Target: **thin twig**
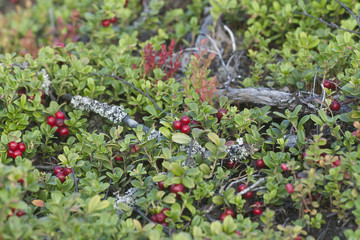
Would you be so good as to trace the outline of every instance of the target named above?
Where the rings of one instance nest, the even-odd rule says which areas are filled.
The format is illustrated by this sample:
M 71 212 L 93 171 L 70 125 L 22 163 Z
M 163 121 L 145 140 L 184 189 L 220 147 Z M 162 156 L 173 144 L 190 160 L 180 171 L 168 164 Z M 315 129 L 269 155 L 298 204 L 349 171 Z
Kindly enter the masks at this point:
M 188 154 L 185 165 L 188 166 L 190 160 L 191 154 L 193 147 L 193 141 L 195 140 L 192 139 L 189 146 L 188 153 Z
M 108 197 L 109 190 L 111 186 L 112 180 L 111 178 L 109 181 L 109 187 L 108 187 L 104 197 L 103 200 L 106 200 Z
M 236 50 L 236 44 L 233 32 L 231 31 L 229 27 L 228 27 L 224 24 L 223 26 L 225 30 L 229 33 L 232 43 L 232 48 L 234 53 Z
M 113 74 L 109 75 L 111 74 L 98 73 L 94 73 L 91 75 L 101 75 L 115 78 L 115 79 L 119 80 L 125 84 L 129 85 L 130 86 L 139 92 L 146 97 L 154 104 L 156 108 L 162 112 L 164 112 L 164 110 L 159 107 L 156 103 L 149 95 L 138 88 L 132 84 L 128 82 L 122 78 L 118 77 Z
M 237 194 L 238 195 L 242 195 L 252 190 L 261 183 L 267 180 L 265 179 L 267 178 L 262 178 L 260 179 L 252 185 L 248 187 L 242 191 Z
M 360 8 L 359 11 L 358 16 L 354 15 L 356 14 L 344 4 L 341 2 L 337 0 L 335 0 L 338 4 L 342 6 L 345 10 L 349 12 L 357 22 L 357 23 L 360 29 Z
M 312 91 L 312 95 L 314 95 L 316 81 L 317 79 L 317 75 L 319 68 L 320 67 L 317 67 L 314 77 L 313 87 Z
M 78 185 L 77 180 L 78 182 L 78 180 L 75 174 L 74 168 L 72 165 L 71 169 L 72 167 L 72 175 L 75 185 L 75 192 L 79 192 Z

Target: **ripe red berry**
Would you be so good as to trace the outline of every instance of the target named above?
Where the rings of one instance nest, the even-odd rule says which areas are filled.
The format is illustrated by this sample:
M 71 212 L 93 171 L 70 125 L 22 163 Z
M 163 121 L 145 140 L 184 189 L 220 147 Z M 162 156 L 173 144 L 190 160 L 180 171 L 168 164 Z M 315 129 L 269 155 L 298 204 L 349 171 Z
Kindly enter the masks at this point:
M 340 103 L 334 100 L 330 105 L 330 109 L 333 111 L 339 111 L 341 107 Z
M 16 214 L 17 217 L 21 217 L 25 215 L 25 211 L 23 210 L 19 210 Z
M 66 177 L 64 173 L 62 172 L 58 172 L 60 173 L 56 174 L 56 177 L 63 183 L 66 179 Z
M 137 152 L 136 151 L 135 148 L 131 148 L 130 152 L 133 153 Z
M 164 223 L 166 218 L 166 216 L 163 212 L 159 212 L 161 213 L 156 214 L 156 218 L 158 223 Z
M 258 159 L 256 162 L 256 166 L 259 168 L 265 168 L 265 164 L 263 160 L 264 159 Z
M 220 121 L 225 114 L 227 114 L 228 110 L 223 108 L 219 108 L 221 109 L 218 109 L 218 111 L 216 115 L 216 116 L 218 120 L 219 123 Z
M 174 184 L 170 187 L 170 191 L 173 193 L 174 193 L 179 196 L 180 191 L 181 192 L 184 193 L 185 191 L 184 185 L 182 184 Z
M 115 23 L 117 21 L 117 17 L 115 15 L 113 18 L 109 20 L 111 24 L 112 22 L 112 24 Z
M 69 131 L 67 127 L 64 127 L 59 130 L 59 135 L 63 137 L 67 136 L 69 133 Z
M 17 150 L 19 146 L 17 145 L 19 144 L 13 141 L 8 144 L 8 148 L 13 151 Z
M 253 197 L 254 193 L 253 191 L 250 191 L 246 193 L 245 192 L 244 197 L 247 199 L 251 199 Z
M 261 215 L 262 211 L 260 208 L 254 208 L 253 211 L 254 214 L 257 215 Z
M 288 164 L 282 163 L 281 166 L 282 170 L 285 171 L 289 171 L 290 170 L 288 166 L 286 165 Z
M 233 218 L 235 215 L 235 211 L 233 209 L 229 208 L 225 209 L 224 213 L 227 215 L 231 215 Z
M 335 79 L 332 83 L 331 81 L 331 89 L 333 90 L 337 90 L 338 87 L 340 82 L 337 78 L 336 81 Z
M 18 147 L 21 152 L 24 152 L 26 149 L 26 145 L 22 142 L 18 144 Z
M 26 91 L 25 89 L 21 89 L 19 90 L 18 91 L 18 96 L 20 97 L 27 92 Z
M 65 115 L 62 111 L 58 111 L 55 113 L 55 117 L 58 119 L 65 119 Z
M 238 192 L 240 192 L 246 189 L 247 187 L 248 186 L 244 184 L 240 184 L 242 185 L 238 186 Z
M 157 222 L 156 214 L 155 214 L 151 216 L 150 220 L 154 222 Z
M 31 95 L 33 96 L 28 96 L 26 97 L 30 100 L 34 100 L 35 99 L 35 95 Z
M 190 121 L 190 117 L 186 116 L 182 116 L 180 120 L 183 125 L 188 125 L 189 124 L 191 120 Z
M 255 201 L 253 205 L 257 208 L 261 207 L 262 205 L 262 203 L 258 201 L 256 201 L 256 203 Z
M 59 127 L 55 126 L 57 125 L 52 125 L 54 126 L 51 126 L 51 128 L 56 128 L 55 132 L 59 132 Z
M 21 178 L 18 180 L 16 181 L 22 185 L 24 184 L 24 180 Z
M 13 156 L 14 160 L 17 156 L 22 156 L 22 152 L 18 149 L 13 152 Z
M 189 134 L 191 130 L 191 129 L 189 125 L 183 125 L 181 129 L 181 132 L 185 134 Z
M 342 160 L 338 159 L 332 163 L 332 167 L 335 168 L 333 167 L 338 167 L 340 165 L 341 161 Z
M 157 183 L 160 190 L 164 190 L 165 189 L 164 184 L 164 183 L 165 182 L 161 181 Z
M 118 155 L 114 157 L 114 160 L 117 161 L 123 161 L 123 157 Z
M 7 151 L 7 156 L 11 158 L 13 157 L 13 151 L 9 149 Z
M 72 173 L 72 168 L 65 167 L 63 170 L 64 175 L 67 176 L 71 173 Z
M 56 118 L 53 116 L 48 116 L 47 119 L 47 124 L 51 126 L 54 126 L 56 121 Z
M 177 130 L 180 130 L 182 128 L 182 124 L 181 121 L 177 120 L 176 119 L 173 123 L 173 128 Z
M 235 161 L 233 160 L 228 160 L 226 164 L 227 167 L 229 168 L 233 168 L 235 164 Z
M 226 219 L 227 214 L 223 213 L 222 213 L 219 218 L 220 221 L 224 221 L 225 217 Z
M 331 89 L 332 88 L 332 84 L 331 81 L 326 79 L 326 81 L 325 79 L 323 84 L 324 88 Z
M 163 208 L 162 212 L 165 213 L 166 211 L 170 211 L 170 209 L 168 208 Z
M 56 119 L 55 123 L 55 127 L 56 126 L 60 128 L 66 127 L 65 126 L 65 124 L 63 119 Z
M 106 19 L 102 20 L 102 26 L 105 27 L 109 27 L 110 25 L 110 20 L 109 19 Z
M 287 183 L 286 185 L 286 189 L 289 194 L 293 194 L 294 193 L 294 189 L 291 183 Z
M 293 240 L 301 240 L 302 239 L 300 235 L 296 235 L 298 236 Z
M 56 176 L 58 173 L 65 171 L 64 170 L 61 166 L 57 166 L 53 169 L 55 170 L 53 171 Z
M 203 129 L 203 127 L 201 123 L 195 120 L 191 120 L 190 125 L 194 128 L 198 128 Z

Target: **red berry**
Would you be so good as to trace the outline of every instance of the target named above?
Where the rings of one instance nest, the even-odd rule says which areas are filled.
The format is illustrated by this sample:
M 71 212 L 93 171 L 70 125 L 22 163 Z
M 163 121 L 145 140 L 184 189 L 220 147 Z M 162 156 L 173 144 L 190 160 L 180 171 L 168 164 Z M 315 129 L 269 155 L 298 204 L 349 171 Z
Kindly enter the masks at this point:
M 293 240 L 301 240 L 301 236 L 299 235 Z
M 59 130 L 59 135 L 63 137 L 67 136 L 69 133 L 69 131 L 67 127 L 64 127 Z
M 24 180 L 21 178 L 18 180 L 16 181 L 22 185 L 24 184 Z
M 190 125 L 194 127 L 194 128 L 198 128 L 203 129 L 203 127 L 201 123 L 195 120 L 191 120 Z
M 340 81 L 336 79 L 335 81 L 331 82 L 331 89 L 333 90 L 337 90 L 337 89 L 339 85 Z
M 189 134 L 191 130 L 191 129 L 189 125 L 183 125 L 181 129 L 181 132 L 185 134 Z
M 180 130 L 182 128 L 182 124 L 181 121 L 177 120 L 176 119 L 173 123 L 173 128 L 177 130 Z
M 26 149 L 26 147 L 24 143 L 22 142 L 18 144 L 18 147 L 21 152 L 24 152 Z
M 30 100 L 34 100 L 35 99 L 35 95 L 31 96 L 27 96 L 27 98 Z
M 155 214 L 151 216 L 150 220 L 154 222 L 158 222 L 157 221 L 156 215 L 158 214 Z
M 166 218 L 166 216 L 163 212 L 159 212 L 161 213 L 156 214 L 156 218 L 158 223 L 164 223 Z
M 168 227 L 169 224 L 165 222 L 160 225 L 167 227 Z
M 57 125 L 52 125 L 54 126 L 51 126 L 51 128 L 56 128 L 55 132 L 59 132 L 59 127 L 55 126 Z
M 330 105 L 330 109 L 333 111 L 339 111 L 341 107 L 340 103 L 336 101 L 333 101 Z
M 218 111 L 216 115 L 216 116 L 218 120 L 219 123 L 220 121 L 225 114 L 227 114 L 228 110 L 223 108 L 219 108 L 221 109 L 218 109 Z
M 165 213 L 166 211 L 170 211 L 170 209 L 168 208 L 163 208 L 162 212 Z
M 228 160 L 226 164 L 227 167 L 229 168 L 233 168 L 235 164 L 235 161 L 233 160 Z
M 53 169 L 55 170 L 53 171 L 56 176 L 58 173 L 65 171 L 64 170 L 61 166 L 57 166 Z
M 258 201 L 256 201 L 256 203 L 255 201 L 253 205 L 257 208 L 261 207 L 262 205 L 262 203 Z
M 8 144 L 8 148 L 13 151 L 17 150 L 19 146 L 17 145 L 19 144 L 13 141 Z
M 292 184 L 291 183 L 287 183 L 286 185 L 286 189 L 289 194 L 293 194 L 294 193 L 294 189 Z
M 244 197 L 247 199 L 251 199 L 253 197 L 254 193 L 253 191 L 250 191 L 246 193 L 245 192 Z
M 262 212 L 263 211 L 259 208 L 255 208 L 254 207 L 253 212 L 255 215 L 260 215 Z
M 285 171 L 289 171 L 290 170 L 288 166 L 286 165 L 288 164 L 282 163 L 281 166 L 282 170 Z
M 64 175 L 67 176 L 71 173 L 72 173 L 72 168 L 65 167 L 63 170 Z
M 7 156 L 11 158 L 13 157 L 13 151 L 9 149 L 7 151 Z
M 338 159 L 332 163 L 332 167 L 338 167 L 340 165 L 341 161 L 342 160 Z
M 17 156 L 22 156 L 22 152 L 18 149 L 13 152 L 13 156 L 14 160 Z
M 64 48 L 65 47 L 64 43 L 58 43 L 57 42 L 56 47 Z
M 185 191 L 184 185 L 182 184 L 174 184 L 170 187 L 170 191 L 173 193 L 174 193 L 179 196 L 179 193 L 182 192 L 184 193 Z
M 135 148 L 131 148 L 131 151 L 130 149 L 131 153 L 135 153 L 136 152 Z
M 160 190 L 164 190 L 165 189 L 164 184 L 164 183 L 165 182 L 161 181 L 157 183 Z
M 56 118 L 53 116 L 48 116 L 47 119 L 47 124 L 51 126 L 54 126 L 56 121 Z
M 180 120 L 183 125 L 189 125 L 190 122 L 190 120 L 191 122 L 190 117 L 186 116 L 182 116 Z
M 224 221 L 225 217 L 226 219 L 227 214 L 223 213 L 222 213 L 219 218 L 220 221 Z
M 238 230 L 237 229 L 235 233 L 240 237 L 242 236 L 241 232 Z
M 265 168 L 265 164 L 263 160 L 264 159 L 258 159 L 256 162 L 256 166 L 259 168 Z
M 66 179 L 66 177 L 64 173 L 62 172 L 58 172 L 60 173 L 56 174 L 56 177 L 63 183 Z
M 225 209 L 224 213 L 227 215 L 231 215 L 233 218 L 235 215 L 235 211 L 233 209 L 229 208 Z
M 109 27 L 110 25 L 110 20 L 109 19 L 106 19 L 102 20 L 102 26 L 105 27 Z
M 109 20 L 110 22 L 111 23 L 115 23 L 117 21 L 117 17 L 115 15 L 113 18 Z
M 55 113 L 55 117 L 58 119 L 65 119 L 65 115 L 62 111 L 58 111 Z
M 121 156 L 115 156 L 114 159 L 116 161 L 123 161 L 123 157 Z
M 17 217 L 21 217 L 25 215 L 25 211 L 23 210 L 19 210 L 16 214 Z
M 332 88 L 332 84 L 331 81 L 326 79 L 326 81 L 325 79 L 323 84 L 324 88 L 331 89 Z
M 19 90 L 18 91 L 18 96 L 20 97 L 24 94 L 26 93 L 25 89 L 21 89 Z
M 242 185 L 238 186 L 238 192 L 240 192 L 246 189 L 247 187 L 248 186 L 244 184 L 240 184 Z

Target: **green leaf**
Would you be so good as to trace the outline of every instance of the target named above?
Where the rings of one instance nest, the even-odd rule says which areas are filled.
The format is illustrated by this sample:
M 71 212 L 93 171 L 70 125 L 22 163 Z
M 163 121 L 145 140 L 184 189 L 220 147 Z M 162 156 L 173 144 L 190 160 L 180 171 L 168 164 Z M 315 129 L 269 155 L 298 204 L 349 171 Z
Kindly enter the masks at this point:
M 66 165 L 68 164 L 68 161 L 66 157 L 62 154 L 61 153 L 58 157 L 61 162 Z
M 161 134 L 167 138 L 171 139 L 169 138 L 171 138 L 171 134 L 170 130 L 165 127 L 160 127 L 159 131 L 160 131 Z
M 175 197 L 173 196 L 174 194 L 170 195 L 168 195 L 163 198 L 163 202 L 164 202 L 168 204 L 174 204 L 176 201 Z
M 220 146 L 220 138 L 214 133 L 210 132 L 208 135 L 208 137 L 215 145 Z
M 191 189 L 195 187 L 195 185 L 194 181 L 191 177 L 187 176 L 185 176 L 182 180 L 183 185 L 188 188 Z
M 203 174 L 206 175 L 210 173 L 210 169 L 208 165 L 204 164 L 201 164 L 199 167 L 201 172 L 205 173 Z
M 235 232 L 235 231 L 237 227 L 237 226 L 234 222 L 233 218 L 229 215 L 227 215 L 224 220 L 223 223 L 223 228 L 226 233 L 230 234 L 234 232 Z
M 101 201 L 100 197 L 99 195 L 95 195 L 90 201 L 87 206 L 88 206 L 88 211 L 89 213 L 103 209 L 109 206 L 110 204 L 107 200 Z
M 152 115 L 156 117 L 157 117 L 157 112 L 154 106 L 150 105 L 147 105 L 144 109 L 150 113 Z
M 182 176 L 184 174 L 184 170 L 179 163 L 176 163 L 174 162 L 170 164 L 170 168 L 169 170 L 176 176 Z
M 224 198 L 222 196 L 216 195 L 218 196 L 213 196 L 212 200 L 214 204 L 219 205 L 225 204 L 224 203 Z
M 171 152 L 169 148 L 163 148 L 162 151 L 163 154 L 166 159 L 170 159 L 171 157 Z
M 186 145 L 190 143 L 191 139 L 189 136 L 183 133 L 174 133 L 172 137 L 172 141 L 173 141 L 177 143 Z
M 157 175 L 153 176 L 152 180 L 155 182 L 157 182 L 164 181 L 167 177 L 167 175 Z

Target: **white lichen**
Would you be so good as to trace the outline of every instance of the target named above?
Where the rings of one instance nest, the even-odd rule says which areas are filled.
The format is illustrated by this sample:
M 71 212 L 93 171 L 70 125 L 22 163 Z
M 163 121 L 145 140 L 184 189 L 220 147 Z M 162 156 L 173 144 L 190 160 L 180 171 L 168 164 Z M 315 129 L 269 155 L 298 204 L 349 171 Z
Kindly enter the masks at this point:
M 47 73 L 45 69 L 41 69 L 40 73 L 41 73 L 43 77 L 42 88 L 47 96 L 48 95 L 49 95 L 50 90 L 51 86 L 51 82 L 49 74 Z
M 117 210 L 119 217 L 124 213 L 124 209 L 123 211 L 118 205 L 121 203 L 123 203 L 132 208 L 136 205 L 137 201 L 136 192 L 137 192 L 137 188 L 130 188 L 130 189 L 126 191 L 125 195 L 122 196 L 121 197 L 119 192 L 115 192 L 114 194 L 116 198 L 115 202 L 114 203 L 113 208 Z
M 91 111 L 98 114 L 103 117 L 107 118 L 108 119 L 112 122 L 116 124 L 121 123 L 123 119 L 127 116 L 127 114 L 124 110 L 123 106 L 119 106 L 109 105 L 105 103 L 102 103 L 96 100 L 91 99 L 87 97 L 84 97 L 77 95 L 73 97 L 72 96 L 71 102 L 75 108 L 82 110 Z
M 237 140 L 236 138 L 236 144 L 227 147 L 229 148 L 226 149 L 227 155 L 226 159 L 227 158 L 228 158 L 230 162 L 235 161 L 237 162 L 243 160 L 247 157 L 253 154 L 254 148 L 253 150 L 252 146 L 244 144 L 242 138 L 238 138 Z
M 153 130 L 149 135 L 147 138 L 148 141 L 154 139 L 159 139 L 161 137 L 161 133 L 159 131 Z

